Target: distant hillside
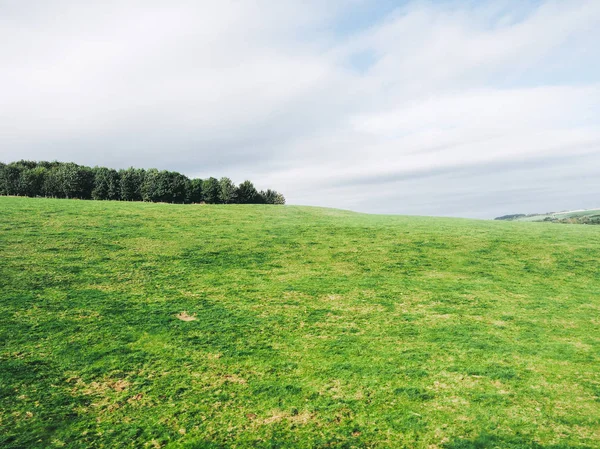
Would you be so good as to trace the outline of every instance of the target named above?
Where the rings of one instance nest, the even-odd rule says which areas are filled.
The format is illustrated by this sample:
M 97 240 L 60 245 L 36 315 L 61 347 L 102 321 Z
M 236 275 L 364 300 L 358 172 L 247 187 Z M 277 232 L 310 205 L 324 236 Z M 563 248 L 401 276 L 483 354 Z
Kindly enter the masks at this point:
M 507 215 L 495 218 L 495 220 L 515 221 L 544 222 L 569 223 L 574 224 L 600 224 L 600 209 L 589 209 L 587 210 L 580 210 L 556 212 L 552 212 L 531 214 L 517 214 Z

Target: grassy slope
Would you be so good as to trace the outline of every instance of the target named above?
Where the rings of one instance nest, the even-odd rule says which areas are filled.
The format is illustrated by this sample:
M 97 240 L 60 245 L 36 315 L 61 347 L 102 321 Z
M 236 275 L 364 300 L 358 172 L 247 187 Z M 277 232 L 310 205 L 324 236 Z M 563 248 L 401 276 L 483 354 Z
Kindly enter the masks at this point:
M 0 448 L 167 447 L 171 448 L 270 447 L 551 448 L 600 447 L 600 275 L 600 227 L 429 218 L 372 216 L 319 208 L 251 206 L 201 206 L 0 198 Z M 185 310 L 197 320 L 184 322 L 175 316 Z
M 595 217 L 600 215 L 600 209 L 591 209 L 587 210 L 575 211 L 563 212 L 559 212 L 547 214 L 542 214 L 519 218 L 513 221 L 523 221 L 532 222 L 543 221 L 547 218 L 560 219 L 576 218 L 589 217 Z

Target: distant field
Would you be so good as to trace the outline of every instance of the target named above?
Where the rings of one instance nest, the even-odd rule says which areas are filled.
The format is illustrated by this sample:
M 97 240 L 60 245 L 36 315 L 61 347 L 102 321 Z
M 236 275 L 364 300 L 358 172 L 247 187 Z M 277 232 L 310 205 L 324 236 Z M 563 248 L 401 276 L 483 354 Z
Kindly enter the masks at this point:
M 574 225 L 366 215 L 320 208 L 264 206 L 204 206 L 9 198 L 0 197 L 0 448 L 412 448 L 443 449 L 502 448 L 572 449 L 600 448 L 600 227 Z
M 600 209 L 592 209 L 588 210 L 575 211 L 561 212 L 552 213 L 544 214 L 540 214 L 517 218 L 513 221 L 531 221 L 529 222 L 543 221 L 547 219 L 554 219 L 559 220 L 572 218 L 591 217 L 600 217 Z

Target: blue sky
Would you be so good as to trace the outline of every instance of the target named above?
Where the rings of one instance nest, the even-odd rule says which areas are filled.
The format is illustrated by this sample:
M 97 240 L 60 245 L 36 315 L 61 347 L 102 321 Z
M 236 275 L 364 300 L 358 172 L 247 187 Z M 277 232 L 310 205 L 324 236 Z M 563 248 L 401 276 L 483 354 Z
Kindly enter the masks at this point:
M 303 0 L 160 1 L 0 0 L 0 160 L 32 159 L 69 160 L 90 165 L 155 167 L 180 171 L 190 176 L 228 176 L 238 183 L 249 177 L 261 188 L 272 187 L 285 193 L 289 203 L 327 206 L 379 213 L 462 216 L 488 218 L 509 213 L 600 207 L 600 2 L 593 0 L 547 1 L 429 1 Z

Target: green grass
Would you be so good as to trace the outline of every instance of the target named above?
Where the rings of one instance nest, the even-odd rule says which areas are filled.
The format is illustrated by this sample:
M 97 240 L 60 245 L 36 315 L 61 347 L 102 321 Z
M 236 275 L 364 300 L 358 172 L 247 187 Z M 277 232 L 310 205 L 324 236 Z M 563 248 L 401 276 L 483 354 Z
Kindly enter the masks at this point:
M 426 448 L 431 449 L 520 448 L 557 449 L 600 448 L 600 228 L 591 226 L 366 215 L 320 208 L 259 206 L 203 206 L 8 198 L 0 198 L 0 448 L 219 448 L 224 447 L 283 448 Z M 177 318 L 185 311 L 194 321 Z

